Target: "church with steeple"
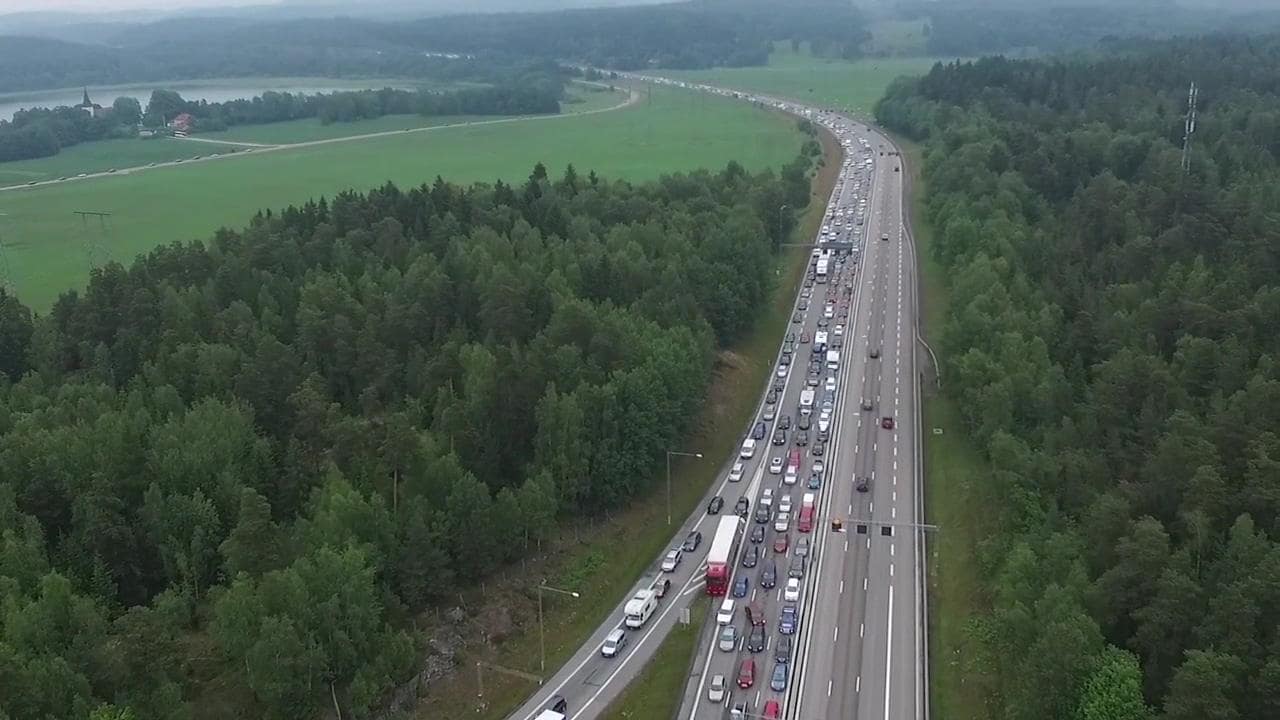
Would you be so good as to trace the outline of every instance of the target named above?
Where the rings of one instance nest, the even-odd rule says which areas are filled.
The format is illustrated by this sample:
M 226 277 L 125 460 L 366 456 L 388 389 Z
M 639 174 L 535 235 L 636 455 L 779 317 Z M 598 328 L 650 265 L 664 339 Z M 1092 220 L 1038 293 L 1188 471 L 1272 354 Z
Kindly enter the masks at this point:
M 90 97 L 87 91 L 87 87 L 85 87 L 82 102 L 74 107 L 82 110 L 94 117 L 99 117 L 103 112 L 102 106 L 91 101 Z

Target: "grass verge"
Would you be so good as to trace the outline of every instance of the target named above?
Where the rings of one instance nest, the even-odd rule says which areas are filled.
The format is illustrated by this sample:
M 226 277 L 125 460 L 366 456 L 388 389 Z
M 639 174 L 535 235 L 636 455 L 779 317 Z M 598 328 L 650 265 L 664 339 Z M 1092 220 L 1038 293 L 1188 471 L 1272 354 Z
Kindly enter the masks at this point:
M 498 613 L 509 629 L 497 640 L 483 626 L 477 632 L 492 641 L 470 643 L 459 656 L 458 672 L 433 686 L 414 717 L 426 720 L 439 717 L 439 707 L 449 707 L 478 720 L 499 720 L 516 708 L 537 688 L 533 683 L 499 672 L 484 671 L 484 698 L 479 698 L 475 663 L 480 661 L 548 677 L 562 666 L 646 571 L 670 540 L 677 524 L 700 504 L 708 487 L 721 474 L 723 460 L 732 457 L 740 437 L 757 408 L 761 390 L 769 376 L 808 256 L 806 248 L 793 248 L 779 255 L 771 299 L 752 333 L 734 347 L 721 353 L 705 406 L 685 449 L 703 452 L 705 459 L 672 458 L 672 513 L 676 526 L 666 524 L 665 486 L 659 477 L 650 495 L 639 499 L 618 515 L 563 531 L 561 539 L 548 547 L 546 552 L 459 599 L 480 619 Z M 838 169 L 838 144 L 823 134 L 824 159 L 812 183 L 810 203 L 794 237 L 815 237 Z M 532 588 L 544 577 L 550 585 L 583 592 L 577 600 L 549 593 L 544 597 L 547 670 L 541 671 L 536 596 Z
M 983 666 L 981 642 L 970 633 L 970 626 L 989 609 L 977 557 L 978 544 L 993 532 L 990 509 L 998 502 L 982 479 L 990 473 L 986 461 L 964 430 L 955 400 L 931 387 L 923 388 L 926 519 L 941 528 L 929 541 L 929 602 L 930 699 L 932 717 L 948 720 L 982 720 L 994 716 L 994 676 Z M 922 296 L 922 333 L 936 352 L 951 299 L 943 270 L 932 255 L 933 230 L 923 212 L 925 187 L 921 174 L 922 154 L 919 145 L 895 137 L 906 157 L 912 188 L 910 208 L 912 230 L 917 246 Z
M 688 675 L 688 662 L 693 653 L 703 625 L 706 621 L 709 602 L 704 596 L 691 606 L 691 624 L 678 626 L 669 634 L 644 670 L 606 710 L 601 716 L 602 720 L 644 720 L 673 717 L 680 705 Z

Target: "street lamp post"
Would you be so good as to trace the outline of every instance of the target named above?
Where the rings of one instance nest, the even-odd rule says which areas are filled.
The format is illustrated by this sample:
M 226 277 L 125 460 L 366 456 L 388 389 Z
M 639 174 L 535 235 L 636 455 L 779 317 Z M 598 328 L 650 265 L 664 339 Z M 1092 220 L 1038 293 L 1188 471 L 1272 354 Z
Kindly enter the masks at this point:
M 697 458 L 701 458 L 704 456 L 699 452 L 692 453 L 666 450 L 666 479 L 667 490 L 666 495 L 667 517 L 667 523 L 670 527 L 672 523 L 671 494 L 672 496 L 671 479 L 671 456 L 675 455 L 680 456 Z
M 575 591 L 565 590 L 549 586 L 543 582 L 537 587 L 538 595 L 538 617 L 540 640 L 540 664 L 541 672 L 545 673 L 545 637 L 543 603 L 543 591 L 549 591 L 558 593 L 575 598 L 579 598 L 580 594 Z

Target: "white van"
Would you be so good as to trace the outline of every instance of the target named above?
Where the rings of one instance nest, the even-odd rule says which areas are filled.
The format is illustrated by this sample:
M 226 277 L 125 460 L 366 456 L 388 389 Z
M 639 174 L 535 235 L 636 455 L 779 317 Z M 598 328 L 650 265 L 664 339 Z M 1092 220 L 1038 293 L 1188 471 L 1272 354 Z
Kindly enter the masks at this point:
M 717 624 L 722 626 L 731 624 L 734 620 L 735 602 L 732 598 L 726 598 L 722 603 L 716 615 Z
M 839 366 L 839 351 L 832 350 L 827 352 L 826 356 L 827 362 L 827 368 L 830 370 L 836 370 Z
M 602 656 L 611 658 L 614 657 L 625 647 L 627 639 L 626 632 L 621 628 L 615 628 L 606 638 L 602 646 L 601 651 Z
M 802 413 L 807 414 L 812 408 L 814 401 L 815 393 L 811 388 L 801 391 L 799 404 Z
M 756 440 L 753 438 L 748 438 L 743 441 L 740 452 L 740 458 L 745 459 L 751 459 L 754 455 L 756 444 Z
M 635 629 L 643 626 L 651 616 L 657 607 L 656 593 L 651 589 L 645 589 L 636 592 L 632 599 L 627 602 L 624 608 L 625 622 L 626 627 Z

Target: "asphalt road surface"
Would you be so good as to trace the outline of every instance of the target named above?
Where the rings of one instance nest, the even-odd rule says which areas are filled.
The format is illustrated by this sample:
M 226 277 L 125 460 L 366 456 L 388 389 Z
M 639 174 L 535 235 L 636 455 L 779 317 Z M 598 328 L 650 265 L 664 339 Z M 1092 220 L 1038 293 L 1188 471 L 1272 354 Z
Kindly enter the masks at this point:
M 844 148 L 841 171 L 816 242 L 834 250 L 825 279 L 817 273 L 816 251 L 793 310 L 773 376 L 744 438 L 759 421 L 766 424 L 766 434 L 736 483 L 727 479 L 736 457 L 725 459 L 721 480 L 709 494 L 723 497 L 727 514 L 740 495 L 751 502 L 746 534 L 736 549 L 732 587 L 746 579 L 745 595 L 735 599 L 736 640 L 731 649 L 719 650 L 722 629 L 713 619 L 721 599 L 714 601 L 685 692 L 680 717 L 692 720 L 763 716 L 774 710 L 787 719 L 924 717 L 923 557 L 917 539 L 919 478 L 914 251 L 903 223 L 903 175 L 896 149 L 886 137 L 848 118 L 782 100 L 665 79 L 629 77 L 737 97 L 811 119 L 835 133 Z M 697 510 L 674 535 L 673 548 L 695 527 L 707 541 L 671 575 L 672 590 L 644 629 L 629 632 L 630 644 L 618 658 L 601 657 L 604 636 L 621 625 L 623 601 L 566 666 L 511 718 L 531 720 L 555 694 L 567 699 L 569 720 L 594 719 L 634 678 L 703 585 L 705 553 L 718 518 Z M 778 530 L 776 511 L 759 525 L 753 516 L 764 493 L 771 491 L 775 510 L 788 495 L 793 509 L 786 530 Z M 760 609 L 765 619 L 765 648 L 748 650 L 747 603 Z M 769 465 L 796 448 L 803 457 L 796 484 L 789 485 Z M 799 533 L 796 520 L 805 492 L 817 496 L 817 519 L 811 532 Z M 797 439 L 801 392 L 815 390 L 805 444 Z M 787 576 L 803 542 L 806 553 L 796 597 L 787 597 Z M 819 329 L 828 332 L 828 346 L 841 354 L 835 369 L 812 346 Z M 790 604 L 800 617 L 794 632 L 782 635 L 780 614 Z M 708 700 L 709 684 L 720 675 L 730 689 L 718 703 Z M 824 399 L 831 404 L 828 442 L 820 442 L 819 422 Z M 755 664 L 750 687 L 739 687 L 739 674 L 747 662 Z M 777 579 L 773 587 L 762 587 L 761 579 L 771 567 Z M 651 586 L 661 559 L 654 558 L 654 571 L 636 587 Z M 779 642 L 792 644 L 781 664 Z M 841 520 L 843 532 L 834 532 L 832 520 Z M 758 555 L 754 565 L 743 567 L 750 554 Z M 788 426 L 778 445 L 774 433 Z
M 686 691 L 683 714 L 691 719 L 735 716 L 740 702 L 743 717 L 771 716 L 770 699 L 779 702 L 779 716 L 792 720 L 827 718 L 916 718 L 925 716 L 923 564 L 919 535 L 919 489 L 915 262 L 913 247 L 903 221 L 903 175 L 895 147 L 886 137 L 845 117 L 811 110 L 805 115 L 838 133 L 845 151 L 841 177 L 828 208 L 826 222 L 868 208 L 858 241 L 864 252 L 851 278 L 854 285 L 853 311 L 838 378 L 837 418 L 826 460 L 826 476 L 820 501 L 821 526 L 815 531 L 812 565 L 806 572 L 798 603 L 801 620 L 780 685 L 772 684 L 777 658 L 769 651 L 757 654 L 754 684 L 713 705 L 704 692 L 713 677 L 722 674 L 732 686 L 746 658 L 742 652 L 721 653 L 712 638 L 703 649 L 703 666 Z M 780 638 L 777 614 L 766 610 L 770 650 Z M 775 606 L 784 599 L 774 594 L 765 600 Z M 842 520 L 842 532 L 832 532 L 834 519 Z M 755 100 L 777 105 L 777 101 L 756 96 Z

